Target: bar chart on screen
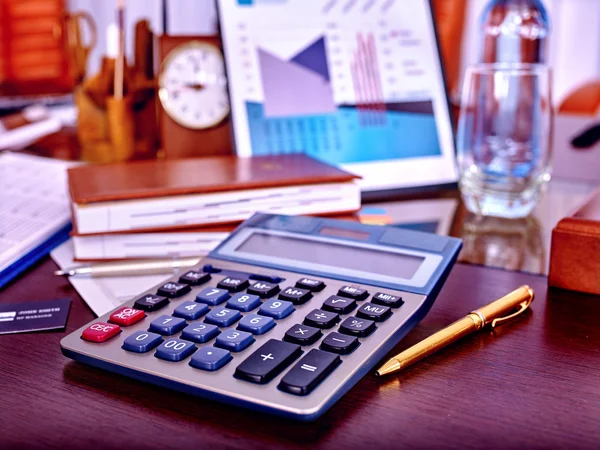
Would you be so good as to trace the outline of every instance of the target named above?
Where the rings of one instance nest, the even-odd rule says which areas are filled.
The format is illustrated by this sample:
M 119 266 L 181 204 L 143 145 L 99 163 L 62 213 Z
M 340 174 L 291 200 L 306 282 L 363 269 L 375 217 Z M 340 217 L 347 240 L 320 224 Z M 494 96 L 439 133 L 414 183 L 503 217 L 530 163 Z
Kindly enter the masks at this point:
M 238 0 L 238 5 L 246 6 L 230 13 L 233 19 L 222 24 L 229 43 L 228 58 L 236 61 L 241 70 L 229 69 L 234 113 L 248 116 L 243 126 L 249 137 L 248 151 L 255 155 L 288 153 L 301 151 L 334 164 L 357 163 L 368 161 L 439 156 L 441 151 L 434 113 L 435 94 L 430 87 L 435 84 L 431 78 L 435 56 L 427 44 L 428 18 L 421 1 L 411 2 L 396 0 L 332 0 L 328 1 L 304 0 Z M 238 152 L 243 156 L 245 149 L 238 147 Z

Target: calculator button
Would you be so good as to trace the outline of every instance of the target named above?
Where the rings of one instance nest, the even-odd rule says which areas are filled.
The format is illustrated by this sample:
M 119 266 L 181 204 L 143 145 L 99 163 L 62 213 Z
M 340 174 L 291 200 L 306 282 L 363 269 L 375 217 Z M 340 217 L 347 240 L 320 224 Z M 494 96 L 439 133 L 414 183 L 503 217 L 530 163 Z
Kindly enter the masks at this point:
M 369 296 L 369 292 L 364 289 L 354 287 L 350 286 L 344 286 L 338 291 L 338 295 L 344 297 L 351 298 L 355 300 L 360 301 L 365 300 Z
M 284 338 L 285 341 L 301 345 L 311 345 L 321 338 L 323 334 L 320 329 L 301 324 L 296 324 L 286 331 Z
M 138 322 L 147 316 L 142 310 L 128 307 L 124 307 L 112 313 L 109 319 L 109 322 L 122 326 L 130 326 Z
M 234 330 L 235 329 L 228 329 L 222 333 L 218 336 L 215 342 L 215 346 L 223 348 L 232 351 L 237 352 L 241 351 L 245 349 L 255 342 L 255 339 L 252 334 L 247 332 Z
M 279 298 L 287 301 L 291 301 L 293 304 L 298 305 L 302 304 L 306 302 L 312 298 L 312 293 L 308 289 L 304 289 L 293 287 L 287 287 L 279 294 Z
M 240 311 L 224 308 L 219 309 L 214 309 L 209 312 L 205 318 L 205 322 L 207 323 L 216 325 L 220 327 L 227 327 L 238 321 L 242 317 Z
M 100 343 L 106 341 L 119 334 L 121 330 L 118 325 L 111 324 L 103 322 L 95 322 L 87 328 L 82 332 L 82 339 L 87 341 Z
M 292 303 L 287 301 L 279 300 L 275 299 L 271 299 L 263 304 L 259 309 L 258 314 L 271 317 L 275 319 L 282 319 L 290 315 L 295 309 Z
M 197 348 L 194 344 L 188 341 L 172 338 L 162 343 L 157 349 L 154 356 L 160 359 L 175 362 L 181 361 L 191 355 Z
M 208 265 L 204 265 L 202 271 L 210 274 L 219 273 L 223 270 L 215 267 L 210 264 L 206 264 Z
M 192 301 L 187 301 L 177 306 L 173 312 L 173 316 L 188 320 L 196 320 L 203 316 L 209 311 L 209 307 L 205 304 L 200 303 Z
M 163 308 L 168 304 L 169 304 L 169 300 L 165 297 L 154 295 L 149 294 L 142 297 L 135 302 L 134 305 L 135 308 L 143 310 L 147 312 L 153 312 Z
M 342 334 L 335 332 L 331 332 L 333 333 L 328 334 L 321 344 L 320 348 L 326 351 L 344 355 L 352 352 L 359 344 L 358 338 L 354 336 L 350 336 Z
M 261 335 L 269 331 L 276 325 L 274 320 L 270 317 L 261 316 L 254 314 L 244 316 L 237 327 L 240 330 L 249 332 L 255 335 Z
M 220 369 L 233 359 L 229 351 L 223 349 L 212 347 L 202 347 L 191 358 L 189 365 L 195 368 L 208 371 L 215 371 Z
M 333 327 L 339 320 L 339 316 L 338 314 L 318 309 L 315 309 L 306 316 L 304 320 L 304 324 L 310 326 L 323 329 L 327 329 Z
M 319 292 L 323 290 L 326 286 L 324 282 L 319 280 L 307 278 L 302 278 L 296 282 L 295 286 L 299 288 L 307 289 L 313 292 Z
M 371 302 L 383 306 L 388 306 L 392 308 L 397 308 L 401 306 L 404 302 L 402 297 L 392 295 L 379 292 L 373 296 Z
M 302 396 L 307 395 L 315 389 L 327 376 L 333 372 L 342 361 L 338 355 L 333 354 L 317 349 L 312 349 L 286 373 L 277 387 L 281 390 L 293 394 Z
M 227 290 L 208 287 L 204 289 L 197 295 L 196 300 L 198 302 L 207 304 L 211 306 L 219 305 L 224 302 L 230 298 L 230 294 Z
M 327 311 L 334 312 L 340 314 L 347 314 L 353 310 L 357 305 L 356 301 L 352 299 L 335 296 L 331 296 L 323 303 L 322 309 Z
M 247 312 L 252 310 L 261 305 L 260 299 L 257 295 L 253 295 L 244 293 L 237 293 L 230 298 L 227 303 L 227 307 L 238 310 L 243 312 Z
M 122 348 L 128 351 L 138 353 L 144 353 L 149 351 L 153 349 L 157 346 L 163 341 L 162 337 L 158 334 L 150 332 L 144 331 L 137 331 L 125 339 Z
M 388 319 L 391 314 L 391 308 L 386 306 L 377 305 L 370 303 L 364 303 L 358 310 L 356 314 L 358 317 L 372 320 L 376 322 L 382 322 Z
M 247 291 L 248 293 L 257 295 L 262 298 L 268 298 L 273 296 L 277 294 L 281 288 L 276 284 L 258 281 L 248 288 Z
M 192 323 L 182 330 L 181 339 L 184 339 L 199 343 L 204 343 L 209 341 L 221 333 L 217 326 L 208 324 L 200 323 Z
M 297 345 L 272 339 L 264 344 L 240 364 L 236 369 L 234 376 L 240 379 L 260 384 L 266 384 L 280 373 L 302 354 L 301 347 Z
M 179 283 L 183 283 L 192 286 L 198 286 L 207 282 L 211 279 L 211 274 L 207 273 L 195 271 L 190 271 L 183 275 L 179 279 Z
M 340 326 L 339 331 L 344 334 L 361 337 L 365 337 L 371 334 L 376 328 L 374 322 L 370 320 L 353 317 L 349 317 L 344 320 Z
M 149 329 L 151 331 L 166 336 L 175 334 L 185 328 L 187 324 L 185 320 L 181 318 L 178 318 L 167 315 L 162 315 L 151 322 Z
M 245 289 L 249 286 L 249 282 L 247 278 L 242 278 L 226 277 L 217 284 L 218 289 L 219 288 L 228 290 L 230 292 L 239 292 Z
M 285 279 L 281 277 L 274 275 L 252 274 L 249 278 L 250 280 L 263 281 L 270 283 L 278 284 L 284 281 L 285 281 Z
M 167 282 L 157 290 L 157 295 L 166 297 L 171 298 L 177 298 L 182 296 L 188 293 L 191 289 L 189 285 L 183 283 L 175 282 Z

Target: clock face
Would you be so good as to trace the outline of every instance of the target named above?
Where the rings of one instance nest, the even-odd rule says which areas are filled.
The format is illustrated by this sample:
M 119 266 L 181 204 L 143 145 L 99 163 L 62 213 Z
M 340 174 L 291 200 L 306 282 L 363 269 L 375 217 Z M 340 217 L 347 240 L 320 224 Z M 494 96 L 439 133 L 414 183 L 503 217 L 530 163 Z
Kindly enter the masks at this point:
M 220 50 L 215 46 L 197 41 L 192 41 L 178 47 L 171 51 L 163 63 L 159 80 L 159 97 L 162 105 L 167 114 L 176 122 L 182 126 L 193 129 L 202 129 L 217 125 L 229 114 L 230 109 L 227 91 L 224 61 Z

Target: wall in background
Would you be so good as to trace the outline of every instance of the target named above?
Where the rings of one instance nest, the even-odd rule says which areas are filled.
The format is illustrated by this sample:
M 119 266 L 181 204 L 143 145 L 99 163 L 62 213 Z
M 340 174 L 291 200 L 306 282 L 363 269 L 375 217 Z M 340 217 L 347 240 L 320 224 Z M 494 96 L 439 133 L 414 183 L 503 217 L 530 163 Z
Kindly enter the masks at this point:
M 213 0 L 167 0 L 168 18 L 167 28 L 170 34 L 185 35 L 192 35 L 212 34 L 216 33 L 217 17 Z M 98 44 L 91 55 L 88 69 L 88 73 L 94 73 L 98 70 L 100 60 L 106 49 L 106 29 L 109 24 L 115 22 L 115 14 L 116 0 L 68 0 L 70 11 L 84 10 L 93 15 L 99 31 Z M 126 21 L 127 30 L 131 33 L 135 24 L 139 19 L 146 18 L 150 21 L 153 31 L 157 34 L 162 34 L 162 0 L 127 0 Z M 133 47 L 133 42 L 130 36 L 127 40 L 128 55 L 132 57 Z

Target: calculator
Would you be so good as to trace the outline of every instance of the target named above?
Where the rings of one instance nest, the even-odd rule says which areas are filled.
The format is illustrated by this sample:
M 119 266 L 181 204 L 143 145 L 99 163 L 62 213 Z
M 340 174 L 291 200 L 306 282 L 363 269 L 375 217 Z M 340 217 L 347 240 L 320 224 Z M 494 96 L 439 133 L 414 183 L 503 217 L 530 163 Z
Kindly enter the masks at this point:
M 428 311 L 453 265 L 461 246 L 459 239 L 386 226 L 366 225 L 354 222 L 311 217 L 256 214 L 241 225 L 197 266 L 138 296 L 65 337 L 60 343 L 63 354 L 78 361 L 144 381 L 188 393 L 301 420 L 315 420 L 374 367 Z

